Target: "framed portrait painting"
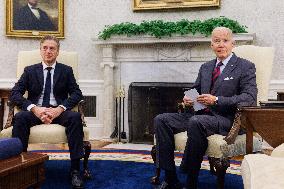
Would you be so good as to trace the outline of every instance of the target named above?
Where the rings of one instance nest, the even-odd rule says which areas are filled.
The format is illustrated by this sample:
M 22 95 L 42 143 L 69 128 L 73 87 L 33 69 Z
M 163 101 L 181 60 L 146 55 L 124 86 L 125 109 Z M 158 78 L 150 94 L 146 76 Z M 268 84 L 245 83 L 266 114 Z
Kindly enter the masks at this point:
M 177 9 L 184 8 L 203 7 L 219 7 L 220 5 L 220 0 L 133 0 L 133 10 L 136 11 L 148 10 L 163 9 Z
M 48 34 L 53 35 L 59 38 L 64 38 L 64 0 L 6 0 L 6 36 L 17 37 L 41 37 Z

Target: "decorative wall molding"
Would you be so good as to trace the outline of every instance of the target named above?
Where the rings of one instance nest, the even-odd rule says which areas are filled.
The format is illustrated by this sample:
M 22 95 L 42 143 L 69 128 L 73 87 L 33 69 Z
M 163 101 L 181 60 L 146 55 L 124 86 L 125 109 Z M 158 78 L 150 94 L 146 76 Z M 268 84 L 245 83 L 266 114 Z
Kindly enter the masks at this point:
M 78 80 L 78 85 L 79 83 L 80 88 L 82 91 L 83 95 L 96 95 L 101 92 L 103 91 L 103 87 L 104 81 L 102 80 Z M 16 79 L 0 79 L 0 88 L 3 89 L 10 89 L 14 86 L 17 81 Z
M 15 79 L 0 79 L 0 89 L 11 89 L 15 84 L 17 80 Z
M 277 92 L 284 92 L 284 80 L 271 80 L 270 83 L 269 89 L 269 93 L 268 98 L 271 99 L 277 99 Z
M 103 91 L 103 84 L 104 84 L 103 80 L 80 80 L 79 78 L 78 83 L 79 85 L 81 90 L 82 90 L 83 95 L 88 96 L 96 95 L 101 92 Z
M 160 39 L 153 36 L 145 35 L 133 36 L 127 37 L 129 36 L 113 36 L 109 39 L 105 40 L 94 38 L 93 39 L 94 43 L 98 45 L 117 45 L 121 44 L 125 45 L 134 44 L 136 45 L 141 44 L 150 44 L 169 43 L 167 44 L 174 43 L 195 43 L 193 42 L 202 43 L 209 43 L 211 42 L 211 38 L 200 34 L 193 35 L 187 34 L 189 35 L 174 35 L 171 37 L 163 37 Z M 234 38 L 237 43 L 239 43 L 243 42 L 248 43 L 252 42 L 255 38 L 257 36 L 253 33 L 243 33 L 241 34 L 234 34 Z

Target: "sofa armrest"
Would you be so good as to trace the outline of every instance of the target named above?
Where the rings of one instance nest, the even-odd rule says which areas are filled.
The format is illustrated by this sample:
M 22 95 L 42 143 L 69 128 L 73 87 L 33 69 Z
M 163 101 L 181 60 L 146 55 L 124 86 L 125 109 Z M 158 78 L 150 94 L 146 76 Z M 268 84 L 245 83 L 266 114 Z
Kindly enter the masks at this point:
M 272 157 L 280 157 L 284 158 L 284 143 L 280 145 L 273 150 L 271 154 Z
M 245 155 L 241 166 L 241 173 L 243 180 L 244 188 L 247 189 L 280 189 L 284 188 L 284 182 L 283 177 L 284 167 L 283 158 L 276 157 L 272 157 L 264 154 L 248 154 L 250 155 Z

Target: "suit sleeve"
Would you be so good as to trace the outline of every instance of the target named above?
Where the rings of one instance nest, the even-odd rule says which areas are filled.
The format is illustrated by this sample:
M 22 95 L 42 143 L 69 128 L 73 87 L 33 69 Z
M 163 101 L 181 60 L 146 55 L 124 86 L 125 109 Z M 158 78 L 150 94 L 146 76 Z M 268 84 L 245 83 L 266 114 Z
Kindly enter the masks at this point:
M 13 25 L 13 29 L 15 30 L 19 30 L 23 29 L 21 26 L 21 19 L 20 21 L 21 17 L 17 11 L 14 16 Z
M 201 94 L 201 72 L 203 65 L 203 63 L 201 66 L 196 80 L 192 87 L 193 88 L 194 88 L 199 92 L 197 93 Z
M 45 11 L 41 10 L 40 10 L 43 22 L 42 21 L 41 28 L 45 30 L 49 30 L 54 31 L 55 29 L 55 27 L 50 19 L 50 18 Z
M 242 72 L 242 73 L 239 84 L 239 94 L 230 97 L 218 96 L 218 105 L 223 106 L 221 105 L 228 106 L 249 106 L 256 105 L 257 94 L 256 75 L 256 69 L 254 64 L 249 62 L 243 67 Z
M 20 108 L 23 110 L 27 110 L 27 108 L 32 102 L 23 97 L 23 96 L 27 90 L 28 86 L 28 70 L 29 69 L 25 68 L 23 73 L 18 81 L 12 89 L 11 92 L 10 101 L 15 104 Z
M 82 92 L 81 91 L 78 85 L 74 76 L 72 68 L 70 67 L 68 71 L 68 77 L 69 81 L 68 84 L 69 97 L 62 102 L 62 105 L 68 110 L 69 110 L 76 106 L 83 98 Z

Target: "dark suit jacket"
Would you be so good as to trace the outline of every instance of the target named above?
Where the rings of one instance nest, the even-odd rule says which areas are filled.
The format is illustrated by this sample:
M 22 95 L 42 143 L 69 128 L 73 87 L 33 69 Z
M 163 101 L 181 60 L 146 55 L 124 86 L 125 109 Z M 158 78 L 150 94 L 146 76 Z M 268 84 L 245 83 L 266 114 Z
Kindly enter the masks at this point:
M 56 29 L 55 27 L 48 16 L 47 13 L 40 9 L 38 9 L 40 15 L 40 19 L 37 19 L 35 15 L 33 14 L 28 5 L 25 6 L 21 8 L 15 13 L 14 18 L 13 29 L 18 30 L 28 30 L 51 31 L 55 31 Z
M 244 59 L 240 58 L 233 54 L 233 55 L 221 74 L 216 81 L 214 87 L 211 92 L 211 94 L 218 97 L 218 101 L 217 105 L 210 107 L 212 113 L 218 118 L 219 122 L 219 130 L 220 134 L 226 135 L 231 128 L 235 113 L 238 106 L 247 106 L 256 105 L 257 93 L 256 76 L 255 74 L 256 70 L 254 64 Z M 212 77 L 212 73 L 215 67 L 216 63 L 216 58 L 202 65 L 199 72 L 197 79 L 194 86 L 200 94 L 210 94 L 210 90 Z M 229 120 L 231 124 L 227 124 Z
M 25 67 L 24 72 L 18 81 L 12 89 L 10 99 L 10 101 L 14 103 L 18 106 L 23 110 L 27 110 L 27 107 L 31 104 L 37 104 L 43 89 L 44 81 L 43 67 L 41 63 L 40 63 Z M 53 92 L 58 105 L 63 105 L 69 110 L 76 106 L 83 97 L 78 85 L 76 81 L 71 67 L 60 63 L 57 63 L 55 67 L 53 78 Z M 28 97 L 24 98 L 23 96 L 26 91 L 28 92 Z

